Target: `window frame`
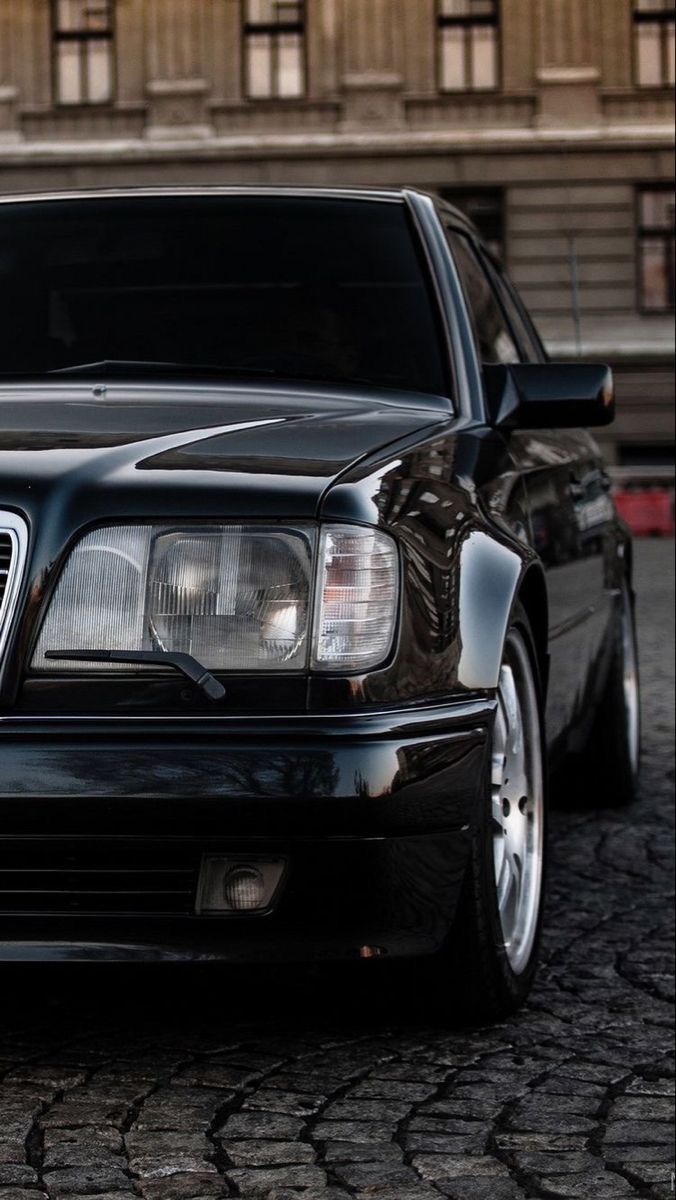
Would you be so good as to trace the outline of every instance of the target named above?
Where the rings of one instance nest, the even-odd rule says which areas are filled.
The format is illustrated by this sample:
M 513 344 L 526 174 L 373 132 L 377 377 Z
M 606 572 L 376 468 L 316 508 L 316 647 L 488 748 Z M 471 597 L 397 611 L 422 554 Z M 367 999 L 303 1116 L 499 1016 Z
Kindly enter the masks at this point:
M 461 268 L 458 264 L 455 251 L 450 239 L 450 235 L 462 239 L 468 244 L 469 252 L 475 261 L 478 274 L 482 276 L 502 318 L 507 332 L 517 354 L 517 361 L 522 362 L 529 361 L 527 356 L 506 310 L 499 289 L 495 287 L 488 272 L 484 266 L 483 255 L 489 253 L 473 232 L 442 216 L 442 225 L 448 250 L 458 277 L 465 305 L 469 326 L 471 330 L 478 364 L 482 374 L 484 367 L 498 364 L 484 359 L 481 352 L 481 343 L 473 308 L 470 301 Z
M 116 38 L 116 0 L 106 0 L 109 18 L 107 30 L 89 30 L 85 29 L 67 30 L 60 29 L 58 16 L 59 0 L 51 0 L 50 9 L 51 80 L 53 101 L 56 108 L 70 110 L 80 108 L 104 108 L 115 103 L 117 92 L 117 61 L 115 52 Z M 98 40 L 107 44 L 109 53 L 110 93 L 105 100 L 93 100 L 86 97 L 85 76 L 85 66 L 87 55 L 84 44 Z M 79 45 L 79 53 L 80 99 L 73 101 L 63 100 L 60 95 L 58 71 L 58 44 L 64 42 L 71 42 Z
M 501 264 L 486 245 L 476 238 L 474 246 L 482 267 L 499 302 L 522 358 L 522 362 L 547 362 L 547 353 L 541 338 L 525 305 L 511 280 Z M 518 319 L 531 343 L 530 347 L 524 343 L 519 329 L 510 315 L 507 301 L 513 305 Z M 493 287 L 492 274 L 496 276 L 497 284 Z M 531 357 L 534 349 L 536 357 Z
M 492 14 L 473 16 L 469 13 L 465 15 L 451 16 L 442 12 L 442 0 L 436 0 L 435 10 L 436 72 L 437 92 L 443 95 L 489 94 L 493 95 L 501 90 L 502 85 L 503 71 L 501 7 L 500 0 L 492 0 L 494 10 Z M 461 87 L 445 87 L 442 82 L 443 49 L 441 34 L 444 28 L 458 27 L 467 30 L 479 26 L 493 27 L 496 32 L 496 82 L 489 87 L 477 87 L 467 82 Z M 466 80 L 472 75 L 466 71 L 470 62 L 469 53 L 470 39 L 465 37 L 464 45 Z
M 634 86 L 641 90 L 673 90 L 676 85 L 668 80 L 668 40 L 667 29 L 669 24 L 676 24 L 676 8 L 670 8 L 641 9 L 637 7 L 637 0 L 632 0 L 632 74 Z M 644 83 L 640 81 L 639 74 L 638 29 L 641 24 L 652 24 L 660 25 L 661 75 L 660 81 L 656 83 Z
M 448 205 L 458 210 L 468 221 L 475 231 L 479 242 L 483 248 L 492 254 L 491 241 L 498 243 L 501 249 L 497 259 L 506 258 L 507 240 L 507 211 L 506 188 L 500 185 L 481 187 L 463 186 L 455 187 L 444 185 L 435 189 L 444 205 Z M 471 209 L 464 207 L 464 201 L 468 198 L 478 198 L 483 196 L 497 201 L 496 211 L 499 219 L 498 237 L 492 239 L 480 223 L 477 215 L 472 213 Z
M 294 22 L 252 22 L 247 20 L 248 0 L 241 0 L 240 22 L 241 34 L 240 40 L 242 92 L 244 100 L 253 104 L 263 104 L 272 102 L 276 104 L 292 104 L 306 100 L 308 91 L 308 40 L 307 36 L 308 8 L 307 0 L 296 0 L 302 10 L 302 20 Z M 273 89 L 267 95 L 253 95 L 250 88 L 249 54 L 250 38 L 258 34 L 266 34 L 271 37 L 272 69 L 274 77 L 278 77 L 279 34 L 298 33 L 301 39 L 301 90 L 297 95 L 289 96 L 283 95 Z
M 651 192 L 674 195 L 674 185 L 671 181 L 652 182 L 638 184 L 635 189 L 635 254 L 637 311 L 643 316 L 666 316 L 676 311 L 676 251 L 674 245 L 676 223 L 670 227 L 664 226 L 647 226 L 642 223 L 641 203 L 643 194 Z M 644 302 L 643 274 L 642 270 L 643 262 L 642 252 L 643 242 L 646 237 L 661 238 L 665 244 L 668 267 L 667 283 L 669 296 L 666 306 L 658 308 L 647 306 Z

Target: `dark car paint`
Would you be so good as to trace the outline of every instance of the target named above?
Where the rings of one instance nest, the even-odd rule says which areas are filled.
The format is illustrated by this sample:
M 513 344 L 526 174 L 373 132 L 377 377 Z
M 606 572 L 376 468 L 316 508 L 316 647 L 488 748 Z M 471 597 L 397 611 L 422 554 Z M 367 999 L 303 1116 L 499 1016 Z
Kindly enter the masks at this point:
M 63 381 L 0 387 L 0 508 L 21 512 L 29 523 L 30 549 L 20 611 L 5 658 L 0 695 L 0 880 L 9 861 L 23 864 L 17 879 L 37 879 L 46 853 L 67 879 L 79 852 L 108 853 L 121 869 L 130 846 L 145 849 L 151 866 L 169 852 L 192 852 L 191 871 L 204 850 L 280 851 L 297 864 L 275 914 L 258 920 L 78 912 L 0 915 L 0 957 L 352 957 L 369 944 L 392 954 L 429 952 L 441 946 L 451 924 L 469 842 L 486 787 L 486 753 L 504 633 L 517 596 L 530 612 L 546 689 L 551 753 L 560 755 L 602 688 L 612 611 L 624 566 L 625 534 L 604 488 L 601 461 L 592 437 L 581 431 L 508 431 L 490 428 L 481 412 L 480 376 L 456 273 L 428 198 L 408 195 L 433 269 L 454 362 L 454 400 L 357 387 L 280 383 L 186 384 Z M 70 545 L 90 525 L 139 520 L 235 520 L 357 521 L 390 530 L 401 548 L 404 583 L 397 641 L 388 663 L 364 675 L 228 675 L 226 701 L 217 715 L 199 691 L 169 672 L 38 676 L 28 666 L 37 631 Z M 352 880 L 349 906 L 341 893 L 340 878 Z

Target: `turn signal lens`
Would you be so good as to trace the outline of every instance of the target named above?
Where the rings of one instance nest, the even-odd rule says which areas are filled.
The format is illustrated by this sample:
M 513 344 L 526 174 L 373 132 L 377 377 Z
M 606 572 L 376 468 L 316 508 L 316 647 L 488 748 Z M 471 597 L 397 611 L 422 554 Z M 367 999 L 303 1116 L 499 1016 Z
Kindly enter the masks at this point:
M 395 542 L 382 531 L 359 527 L 332 526 L 323 529 L 321 535 L 315 625 L 313 666 L 318 669 L 340 671 L 364 670 L 383 662 L 391 650 L 396 622 L 399 586 L 399 564 Z

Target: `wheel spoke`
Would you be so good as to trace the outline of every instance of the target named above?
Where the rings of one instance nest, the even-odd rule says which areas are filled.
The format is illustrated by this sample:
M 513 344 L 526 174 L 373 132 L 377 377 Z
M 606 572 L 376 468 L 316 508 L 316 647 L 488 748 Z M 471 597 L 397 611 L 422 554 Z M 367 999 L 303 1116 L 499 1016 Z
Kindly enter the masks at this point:
M 500 672 L 491 753 L 491 820 L 496 898 L 506 954 L 513 969 L 518 973 L 528 962 L 536 930 L 539 909 L 542 859 L 541 842 L 542 766 L 539 750 L 540 740 L 539 716 L 529 657 L 524 640 L 518 630 L 510 630 L 504 663 Z

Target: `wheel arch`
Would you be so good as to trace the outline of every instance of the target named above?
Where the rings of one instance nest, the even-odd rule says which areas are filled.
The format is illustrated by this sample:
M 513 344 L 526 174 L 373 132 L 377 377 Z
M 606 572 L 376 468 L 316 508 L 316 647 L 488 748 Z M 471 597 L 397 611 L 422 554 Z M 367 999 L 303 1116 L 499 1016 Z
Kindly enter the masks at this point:
M 543 570 L 536 564 L 532 564 L 526 571 L 520 583 L 516 596 L 526 612 L 534 639 L 540 673 L 540 677 L 544 696 L 547 692 L 549 665 L 549 655 L 548 651 L 549 629 L 548 596 Z

